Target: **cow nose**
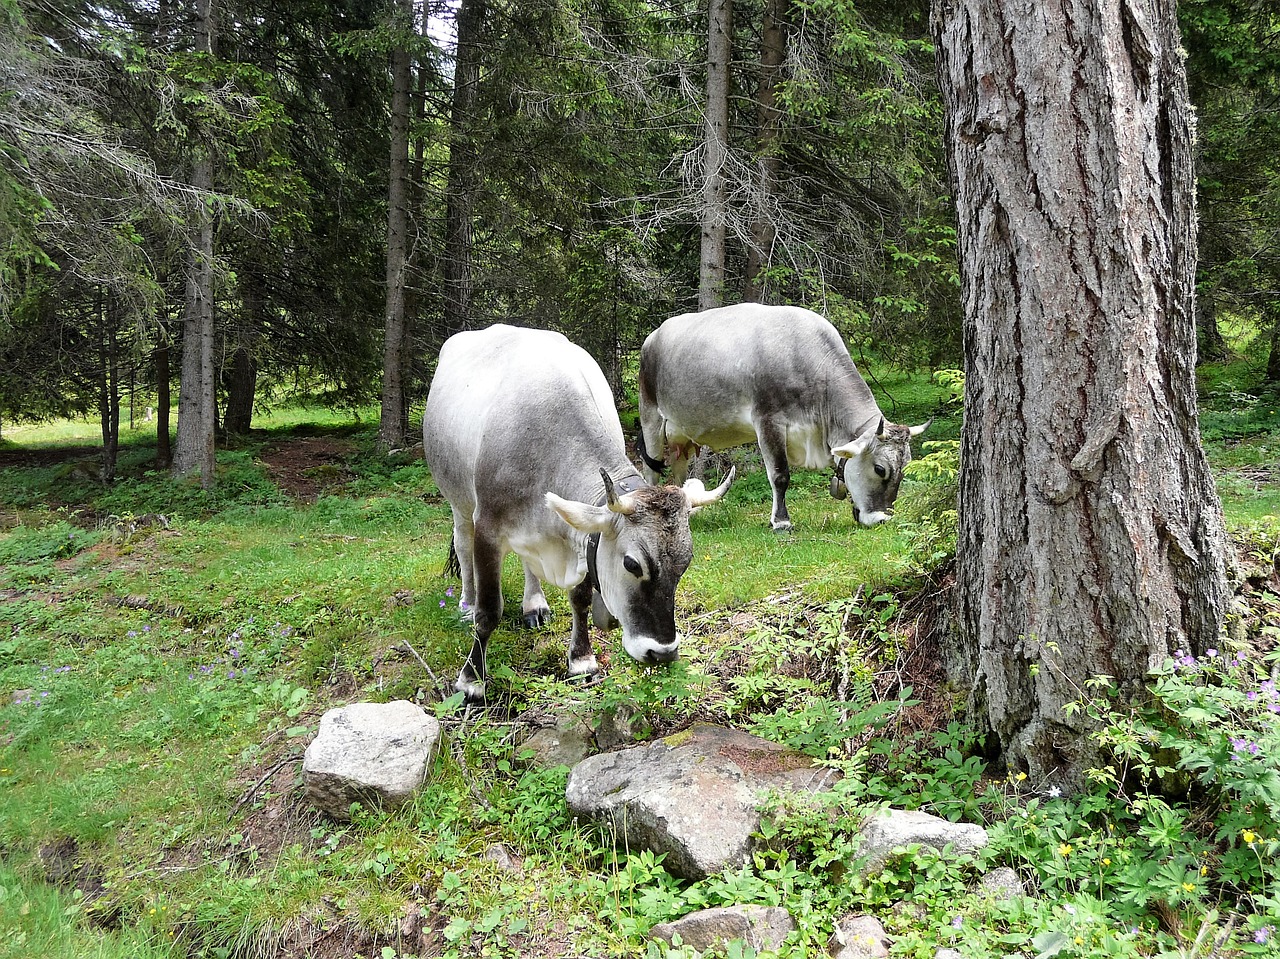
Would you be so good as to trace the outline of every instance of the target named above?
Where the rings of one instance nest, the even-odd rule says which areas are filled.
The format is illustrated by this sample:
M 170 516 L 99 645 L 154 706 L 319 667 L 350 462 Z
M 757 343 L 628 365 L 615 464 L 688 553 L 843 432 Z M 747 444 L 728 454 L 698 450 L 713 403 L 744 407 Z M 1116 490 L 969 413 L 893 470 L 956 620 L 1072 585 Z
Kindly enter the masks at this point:
M 679 657 L 678 645 L 672 644 L 673 645 L 663 647 L 650 649 L 646 654 L 645 659 L 645 665 L 651 665 L 665 664 L 671 662 Z

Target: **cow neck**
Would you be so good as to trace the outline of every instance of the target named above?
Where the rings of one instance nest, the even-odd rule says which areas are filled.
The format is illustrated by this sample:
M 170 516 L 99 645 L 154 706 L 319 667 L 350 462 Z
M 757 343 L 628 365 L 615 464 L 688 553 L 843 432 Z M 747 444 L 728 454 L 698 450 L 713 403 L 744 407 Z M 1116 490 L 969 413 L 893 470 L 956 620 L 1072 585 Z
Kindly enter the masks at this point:
M 586 556 L 588 575 L 592 588 L 598 592 L 600 587 L 597 572 L 597 555 L 601 534 L 595 533 L 588 536 Z M 614 479 L 614 489 L 620 497 L 649 485 L 639 473 L 634 471 L 623 477 Z M 607 506 L 607 493 L 603 493 L 597 501 L 596 506 Z

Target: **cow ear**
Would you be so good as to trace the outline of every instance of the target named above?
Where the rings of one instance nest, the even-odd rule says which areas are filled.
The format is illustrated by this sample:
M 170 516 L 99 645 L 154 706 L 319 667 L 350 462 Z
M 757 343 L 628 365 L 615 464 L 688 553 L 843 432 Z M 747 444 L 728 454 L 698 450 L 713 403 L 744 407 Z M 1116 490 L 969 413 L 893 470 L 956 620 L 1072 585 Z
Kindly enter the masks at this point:
M 878 423 L 869 428 L 861 435 L 850 442 L 838 447 L 832 447 L 831 452 L 836 459 L 846 459 L 862 455 L 869 450 L 883 428 L 884 421 L 882 416 Z
M 608 507 L 601 507 L 562 498 L 551 492 L 546 492 L 545 497 L 548 506 L 558 514 L 572 528 L 584 534 L 604 533 L 613 529 L 614 514 Z

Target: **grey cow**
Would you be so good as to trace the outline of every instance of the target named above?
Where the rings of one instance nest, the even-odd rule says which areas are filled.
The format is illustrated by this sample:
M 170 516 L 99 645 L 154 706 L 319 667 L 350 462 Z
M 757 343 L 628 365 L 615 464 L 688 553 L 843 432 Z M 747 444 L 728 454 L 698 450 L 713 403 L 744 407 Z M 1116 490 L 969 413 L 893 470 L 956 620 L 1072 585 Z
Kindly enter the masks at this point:
M 623 434 L 610 389 L 595 360 L 558 333 L 496 325 L 485 330 L 457 333 L 443 344 L 423 419 L 424 454 L 436 484 L 453 509 L 454 543 L 461 570 L 463 608 L 474 618 L 474 644 L 454 687 L 473 701 L 484 700 L 486 643 L 502 615 L 501 568 L 504 557 L 514 551 L 525 565 L 523 611 L 527 622 L 543 622 L 550 613 L 541 585 L 545 581 L 568 590 L 573 613 L 567 663 L 572 676 L 598 671 L 586 623 L 594 586 L 622 627 L 625 652 L 642 663 L 668 662 L 677 656 L 680 639 L 674 617 L 675 588 L 692 557 L 689 511 L 722 498 L 732 477 L 711 493 L 695 479 L 680 487 L 647 484 L 627 458 Z
M 776 531 L 792 527 L 785 501 L 792 466 L 819 470 L 841 459 L 839 475 L 850 498 L 855 519 L 867 527 L 885 521 L 898 492 L 904 466 L 911 460 L 910 439 L 929 426 L 909 427 L 888 423 L 835 328 L 823 316 L 799 307 L 748 303 L 673 316 L 651 333 L 642 346 L 639 385 L 641 451 L 647 477 L 653 480 L 670 464 L 677 484 L 686 476 L 689 460 L 699 445 L 718 451 L 753 441 L 758 442 L 773 492 L 771 524 Z M 845 491 L 833 482 L 832 492 L 839 497 Z

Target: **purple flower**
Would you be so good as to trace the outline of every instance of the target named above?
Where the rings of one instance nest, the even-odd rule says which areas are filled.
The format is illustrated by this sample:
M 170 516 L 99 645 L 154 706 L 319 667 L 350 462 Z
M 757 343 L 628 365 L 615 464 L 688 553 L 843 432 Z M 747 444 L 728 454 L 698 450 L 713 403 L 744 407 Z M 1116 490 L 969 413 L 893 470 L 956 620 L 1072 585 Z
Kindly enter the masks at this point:
M 1272 933 L 1274 932 L 1274 927 L 1270 925 L 1266 925 L 1261 927 L 1255 931 L 1253 938 L 1254 943 L 1263 944 L 1268 942 Z
M 149 632 L 152 627 L 148 624 L 146 624 L 142 626 L 142 631 L 145 632 Z
M 127 638 L 135 638 L 139 635 L 137 631 L 133 630 L 129 630 L 127 634 Z
M 238 648 L 233 648 L 230 650 L 230 654 L 233 659 L 238 659 L 240 654 Z
M 440 608 L 444 608 L 446 605 L 446 601 L 442 599 L 439 603 Z
M 445 593 L 446 597 L 451 598 L 454 596 L 454 588 L 452 587 L 447 588 Z
M 957 915 L 952 919 L 950 924 L 952 928 L 958 929 L 962 927 L 963 923 L 963 919 L 961 915 Z

